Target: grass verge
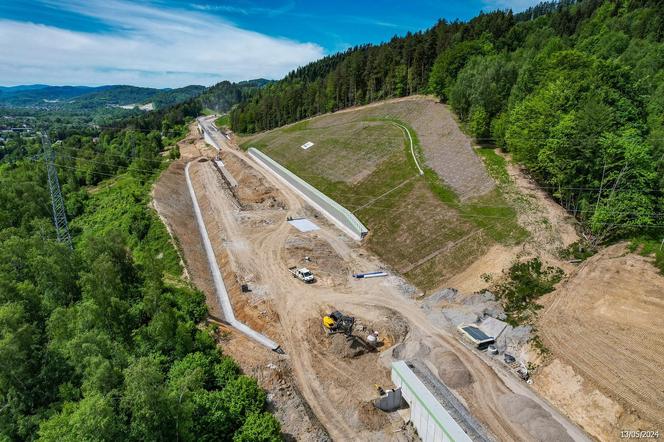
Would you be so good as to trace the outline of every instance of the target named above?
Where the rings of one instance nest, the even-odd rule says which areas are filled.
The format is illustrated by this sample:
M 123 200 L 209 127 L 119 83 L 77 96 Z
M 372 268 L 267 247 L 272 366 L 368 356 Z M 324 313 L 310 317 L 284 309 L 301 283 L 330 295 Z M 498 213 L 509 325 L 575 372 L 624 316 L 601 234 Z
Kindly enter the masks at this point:
M 648 237 L 641 237 L 632 239 L 629 246 L 630 251 L 637 252 L 642 256 L 651 257 L 654 259 L 653 263 L 659 270 L 660 274 L 664 275 L 664 240 L 656 239 Z
M 230 127 L 230 115 L 228 114 L 224 114 L 215 120 L 215 124 L 217 128 L 228 127 Z

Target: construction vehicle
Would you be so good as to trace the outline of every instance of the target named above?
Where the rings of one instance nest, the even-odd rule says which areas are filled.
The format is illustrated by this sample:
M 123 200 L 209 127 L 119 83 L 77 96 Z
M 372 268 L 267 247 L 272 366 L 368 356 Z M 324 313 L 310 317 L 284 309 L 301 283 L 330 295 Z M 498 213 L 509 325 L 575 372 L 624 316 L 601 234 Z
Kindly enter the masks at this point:
M 334 311 L 331 313 L 323 317 L 323 326 L 328 334 L 337 333 L 344 333 L 349 336 L 351 335 L 355 320 L 354 317 L 347 316 L 338 311 Z
M 528 369 L 523 366 L 519 366 L 515 371 L 516 373 L 522 380 L 527 381 L 530 379 L 530 375 Z
M 298 268 L 294 266 L 288 269 L 293 276 L 297 278 L 306 283 L 312 283 L 316 280 L 312 272 L 306 268 Z

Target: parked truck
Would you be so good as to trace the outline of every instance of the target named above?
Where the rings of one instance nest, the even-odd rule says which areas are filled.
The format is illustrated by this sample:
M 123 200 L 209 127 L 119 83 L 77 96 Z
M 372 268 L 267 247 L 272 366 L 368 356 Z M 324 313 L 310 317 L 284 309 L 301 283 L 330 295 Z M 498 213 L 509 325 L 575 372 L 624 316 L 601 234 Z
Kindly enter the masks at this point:
M 294 266 L 288 269 L 293 276 L 297 278 L 306 283 L 312 283 L 316 280 L 312 272 L 306 268 L 298 268 Z

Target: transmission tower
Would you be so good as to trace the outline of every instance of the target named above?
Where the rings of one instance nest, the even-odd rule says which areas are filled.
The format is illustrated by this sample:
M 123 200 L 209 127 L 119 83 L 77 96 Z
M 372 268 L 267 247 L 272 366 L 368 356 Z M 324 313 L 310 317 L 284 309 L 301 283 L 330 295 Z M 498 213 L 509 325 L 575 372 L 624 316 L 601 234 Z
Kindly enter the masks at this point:
M 71 238 L 68 226 L 65 207 L 55 164 L 55 153 L 52 148 L 48 135 L 42 133 L 43 158 L 47 167 L 49 189 L 50 191 L 53 214 L 53 218 L 58 241 L 65 244 L 71 249 L 72 247 Z

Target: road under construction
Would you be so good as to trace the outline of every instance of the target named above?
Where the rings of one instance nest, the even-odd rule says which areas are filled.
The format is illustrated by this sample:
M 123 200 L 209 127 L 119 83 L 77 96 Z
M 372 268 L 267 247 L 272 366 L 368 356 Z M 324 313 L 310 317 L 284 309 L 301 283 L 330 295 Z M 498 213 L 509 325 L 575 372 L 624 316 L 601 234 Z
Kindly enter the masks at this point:
M 219 152 L 202 144 L 202 133 L 192 126 L 190 136 L 180 144 L 181 159 L 173 163 L 156 184 L 154 195 L 155 206 L 178 243 L 192 281 L 207 294 L 211 313 L 233 326 L 219 302 L 210 279 L 210 265 L 217 266 L 238 319 L 282 348 L 286 355 L 275 355 L 268 348 L 243 341 L 242 346 L 227 345 L 224 350 L 240 361 L 247 373 L 258 373 L 258 365 L 270 360 L 287 365 L 293 382 L 315 417 L 334 440 L 387 440 L 399 437 L 394 434 L 395 416 L 368 418 L 363 406 L 376 397 L 376 385 L 390 385 L 389 366 L 395 359 L 416 359 L 441 372 L 433 355 L 438 351 L 453 352 L 471 381 L 453 388 L 455 395 L 496 440 L 588 440 L 586 434 L 515 377 L 491 367 L 458 339 L 454 331 L 430 320 L 418 302 L 403 289 L 404 281 L 397 276 L 362 279 L 353 278 L 353 272 L 385 268 L 378 258 L 308 205 L 300 195 L 220 134 L 215 140 L 220 146 Z M 339 311 L 354 316 L 356 334 L 378 331 L 383 343 L 376 352 L 342 348 L 349 342 L 344 334 L 325 335 L 320 319 L 332 311 Z M 193 197 L 209 236 L 209 245 L 218 259 L 216 264 L 210 264 L 193 217 Z M 289 273 L 288 267 L 304 265 L 316 274 L 316 284 L 304 284 Z M 287 220 L 294 217 L 315 219 L 319 229 L 313 232 L 298 232 Z M 232 192 L 211 159 L 218 156 L 239 185 Z M 199 125 L 212 125 L 212 118 L 198 120 Z M 248 286 L 250 293 L 245 295 L 239 286 Z M 194 192 L 188 196 L 187 179 Z

